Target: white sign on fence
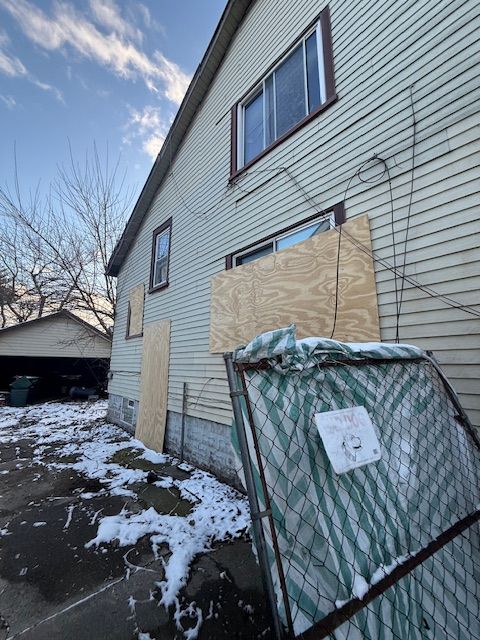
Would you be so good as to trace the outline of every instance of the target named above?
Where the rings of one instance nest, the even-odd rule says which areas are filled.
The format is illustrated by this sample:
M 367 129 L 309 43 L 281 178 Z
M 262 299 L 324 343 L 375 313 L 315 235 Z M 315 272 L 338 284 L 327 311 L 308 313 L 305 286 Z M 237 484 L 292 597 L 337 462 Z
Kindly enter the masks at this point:
M 351 470 L 379 460 L 381 456 L 380 444 L 377 437 L 371 420 L 364 406 L 357 406 L 351 408 L 314 414 L 317 427 L 328 457 L 336 473 L 341 474 Z

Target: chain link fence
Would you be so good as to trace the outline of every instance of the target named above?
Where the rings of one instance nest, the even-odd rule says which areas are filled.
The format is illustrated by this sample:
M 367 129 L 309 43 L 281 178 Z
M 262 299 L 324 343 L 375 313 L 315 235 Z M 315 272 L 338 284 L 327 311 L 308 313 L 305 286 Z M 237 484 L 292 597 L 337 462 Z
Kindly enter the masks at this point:
M 234 445 L 244 465 L 251 467 L 251 482 L 246 482 L 256 526 L 255 543 L 277 619 L 276 635 L 303 638 L 431 640 L 471 640 L 480 638 L 480 578 L 479 491 L 480 451 L 478 439 L 453 391 L 433 359 L 415 348 L 352 345 L 354 349 L 333 341 L 293 343 L 274 332 L 252 349 L 236 352 L 233 361 L 226 357 L 237 428 Z M 316 426 L 316 415 L 354 407 L 365 407 L 380 443 L 380 460 L 337 475 Z M 354 433 L 344 436 L 341 453 L 354 464 L 361 443 Z

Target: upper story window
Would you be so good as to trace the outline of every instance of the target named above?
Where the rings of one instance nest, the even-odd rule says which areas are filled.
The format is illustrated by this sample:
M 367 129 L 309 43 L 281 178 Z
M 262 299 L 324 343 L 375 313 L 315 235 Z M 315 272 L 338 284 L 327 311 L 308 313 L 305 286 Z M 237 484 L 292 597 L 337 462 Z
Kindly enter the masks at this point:
M 232 175 L 262 156 L 267 150 L 290 135 L 322 110 L 335 99 L 329 14 L 328 7 L 322 11 L 319 18 L 302 36 L 294 45 L 235 107 L 232 116 Z
M 151 265 L 150 278 L 150 292 L 162 289 L 168 286 L 170 247 L 172 222 L 171 218 L 155 230 L 154 229 L 153 236 Z
M 267 255 L 294 245 L 320 233 L 327 231 L 335 226 L 343 223 L 345 219 L 345 213 L 343 201 L 335 205 L 325 214 L 316 214 L 301 222 L 293 225 L 275 234 L 270 235 L 265 238 L 226 257 L 226 268 L 228 269 L 236 266 L 243 265 L 263 257 Z

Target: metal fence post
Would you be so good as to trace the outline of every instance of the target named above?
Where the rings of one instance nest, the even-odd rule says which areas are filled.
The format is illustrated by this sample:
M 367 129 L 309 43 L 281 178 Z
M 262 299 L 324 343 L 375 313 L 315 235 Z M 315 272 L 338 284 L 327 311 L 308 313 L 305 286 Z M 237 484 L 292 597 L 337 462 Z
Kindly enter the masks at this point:
M 185 429 L 186 418 L 187 404 L 187 383 L 185 382 L 183 383 L 182 400 L 182 408 L 181 431 L 180 456 L 180 461 L 183 462 L 184 458 L 184 451 Z
M 244 396 L 245 392 L 239 388 L 235 372 L 231 352 L 224 355 L 235 423 L 239 442 L 247 492 L 252 520 L 252 526 L 264 587 L 269 603 L 273 620 L 275 638 L 279 640 L 285 637 L 284 630 L 279 617 L 268 555 L 261 518 L 265 516 L 260 510 L 251 463 L 240 401 L 240 396 Z

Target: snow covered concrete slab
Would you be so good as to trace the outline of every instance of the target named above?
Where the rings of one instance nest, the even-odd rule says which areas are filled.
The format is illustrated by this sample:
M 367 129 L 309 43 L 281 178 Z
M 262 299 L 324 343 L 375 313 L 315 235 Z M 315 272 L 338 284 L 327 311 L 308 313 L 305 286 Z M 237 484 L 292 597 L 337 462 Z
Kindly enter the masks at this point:
M 116 608 L 129 613 L 121 621 L 131 634 L 149 633 L 151 637 L 214 637 L 229 637 L 232 629 L 248 638 L 257 636 L 254 628 L 269 635 L 259 573 L 244 534 L 250 525 L 247 503 L 244 497 L 206 472 L 185 466 L 175 475 L 176 461 L 151 451 L 116 427 L 105 422 L 106 403 L 53 403 L 20 409 L 0 408 L 0 469 L 3 473 L 0 521 L 6 561 L 0 559 L 0 582 L 7 583 L 8 601 L 1 599 L 11 634 L 26 631 L 21 637 L 32 638 L 55 637 L 51 629 L 67 629 L 70 620 L 77 620 L 74 638 L 81 638 L 78 624 L 82 620 L 86 634 L 100 607 L 111 607 L 110 590 L 126 600 Z M 170 493 L 168 512 L 146 505 L 142 498 L 143 487 Z M 134 458 L 142 461 L 141 465 L 119 463 L 125 450 L 134 451 Z M 238 585 L 236 575 L 242 574 L 239 560 L 248 567 L 249 584 Z M 150 465 L 154 465 L 160 478 L 152 484 L 145 483 Z M 186 517 L 178 515 L 175 500 L 190 505 Z M 119 622 L 112 621 L 112 638 L 124 638 Z M 137 588 L 140 577 L 151 586 L 140 594 Z

